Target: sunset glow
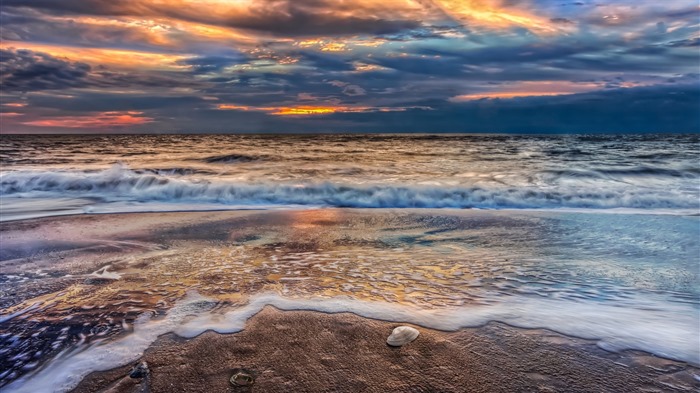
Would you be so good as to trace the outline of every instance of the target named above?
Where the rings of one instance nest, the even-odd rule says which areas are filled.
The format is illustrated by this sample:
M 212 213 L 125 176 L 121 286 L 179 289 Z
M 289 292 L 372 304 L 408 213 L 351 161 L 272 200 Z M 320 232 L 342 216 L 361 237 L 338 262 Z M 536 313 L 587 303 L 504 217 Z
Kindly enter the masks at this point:
M 80 128 L 96 129 L 131 126 L 150 123 L 153 119 L 141 116 L 141 112 L 103 112 L 90 116 L 63 116 L 25 122 L 22 124 L 38 127 Z
M 423 132 L 522 132 L 524 127 L 533 132 L 588 129 L 587 124 L 609 124 L 611 129 L 663 130 L 673 124 L 673 129 L 698 130 L 691 111 L 700 103 L 700 77 L 697 50 L 700 38 L 697 3 L 690 0 L 671 0 L 661 5 L 620 0 L 599 4 L 586 1 L 565 3 L 542 0 L 424 0 L 277 1 L 273 4 L 257 0 L 127 0 L 118 2 L 7 0 L 0 6 L 2 18 L 0 49 L 2 56 L 2 133 L 40 132 L 43 126 L 53 133 L 113 129 L 119 132 L 185 132 L 212 128 L 223 132 L 232 124 L 238 124 L 237 132 L 261 132 L 261 125 L 290 132 L 309 131 L 314 117 L 332 120 L 323 130 L 370 132 L 380 131 Z M 551 113 L 567 113 L 566 122 L 545 124 L 532 114 L 543 107 Z M 619 107 L 620 113 L 596 120 L 584 113 L 606 113 L 597 108 Z M 484 112 L 484 99 L 494 107 Z M 641 121 L 640 113 L 654 118 Z
M 521 82 L 507 85 L 502 87 L 503 90 L 459 95 L 452 98 L 454 102 L 483 99 L 504 99 L 520 97 L 554 96 L 581 93 L 594 91 L 603 87 L 599 84 L 593 83 L 580 83 L 558 82 L 538 81 L 540 82 Z
M 223 110 L 255 111 L 266 112 L 272 115 L 283 116 L 296 116 L 319 115 L 338 113 L 353 113 L 376 112 L 400 112 L 409 109 L 416 109 L 429 110 L 432 108 L 424 107 L 414 107 L 410 108 L 396 107 L 366 107 L 356 106 L 352 107 L 346 106 L 314 106 L 306 105 L 286 107 L 252 107 L 230 104 L 219 104 L 216 109 Z
M 700 241 L 700 6 L 693 0 L 0 0 L 0 392 L 5 393 L 246 392 L 569 392 L 700 391 Z

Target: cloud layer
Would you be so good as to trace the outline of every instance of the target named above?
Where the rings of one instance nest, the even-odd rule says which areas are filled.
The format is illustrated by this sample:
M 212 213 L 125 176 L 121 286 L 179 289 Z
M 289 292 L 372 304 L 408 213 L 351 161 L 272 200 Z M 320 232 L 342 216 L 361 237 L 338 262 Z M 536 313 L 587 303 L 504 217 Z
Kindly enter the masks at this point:
M 693 0 L 671 0 L 661 3 L 615 0 L 611 2 L 535 0 L 347 0 L 209 0 L 203 1 L 163 0 L 5 0 L 0 7 L 1 132 L 366 132 L 700 132 L 700 74 L 700 7 Z

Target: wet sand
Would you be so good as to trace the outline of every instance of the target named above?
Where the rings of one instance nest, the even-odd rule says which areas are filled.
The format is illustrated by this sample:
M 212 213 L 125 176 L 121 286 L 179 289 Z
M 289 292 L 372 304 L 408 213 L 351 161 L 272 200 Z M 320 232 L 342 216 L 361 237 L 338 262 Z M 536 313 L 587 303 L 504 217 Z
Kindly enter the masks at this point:
M 501 323 L 490 323 L 482 327 L 451 332 L 443 332 L 416 326 L 422 334 L 414 341 L 398 349 L 385 344 L 386 337 L 397 324 L 363 318 L 349 313 L 331 314 L 303 311 L 282 311 L 268 307 L 249 320 L 244 331 L 230 336 L 209 332 L 188 341 L 172 334 L 163 336 L 147 350 L 141 360 L 147 362 L 150 372 L 147 377 L 140 379 L 129 378 L 131 365 L 89 375 L 73 392 L 77 393 L 108 392 L 112 393 L 151 392 L 489 392 L 663 392 L 698 391 L 700 381 L 694 378 L 700 371 L 685 364 L 634 351 L 611 353 L 598 348 L 593 341 L 569 337 L 551 331 L 518 329 Z M 240 388 L 228 382 L 236 369 L 249 370 L 256 378 L 253 385 Z
M 37 302 L 43 307 L 0 325 L 0 332 L 26 340 L 28 348 L 0 356 L 2 368 L 17 370 L 16 378 L 51 358 L 81 340 L 117 338 L 130 333 L 135 319 L 145 313 L 162 316 L 192 288 L 229 309 L 243 305 L 256 293 L 271 291 L 294 297 L 351 296 L 356 299 L 432 307 L 490 304 L 489 294 L 498 293 L 511 298 L 550 294 L 578 302 L 594 277 L 581 276 L 602 265 L 608 275 L 610 264 L 586 265 L 567 276 L 578 265 L 555 266 L 550 261 L 576 255 L 627 253 L 607 246 L 603 241 L 615 246 L 619 240 L 593 228 L 587 236 L 573 235 L 600 219 L 592 216 L 569 217 L 562 214 L 500 211 L 319 209 L 302 211 L 234 211 L 222 212 L 82 215 L 7 222 L 0 224 L 0 274 L 14 279 L 0 283 L 0 314 L 12 314 Z M 454 332 L 444 332 L 419 326 L 420 338 L 400 349 L 386 346 L 386 337 L 399 323 L 374 320 L 347 313 L 330 314 L 308 311 L 281 311 L 269 306 L 246 322 L 245 330 L 235 334 L 205 333 L 190 340 L 171 334 L 161 336 L 142 356 L 152 372 L 144 380 L 127 377 L 132 365 L 88 375 L 75 392 L 481 392 L 683 392 L 700 390 L 700 370 L 683 362 L 669 360 L 639 351 L 609 352 L 599 348 L 599 341 L 574 338 L 547 330 L 518 328 L 497 322 Z M 250 388 L 233 387 L 229 382 L 233 369 L 244 368 L 256 373 L 256 383 Z M 649 269 L 625 278 L 642 288 L 660 275 Z M 624 286 L 620 292 L 599 292 L 586 299 L 602 303 L 627 294 Z M 640 218 L 609 215 L 612 224 L 625 225 Z M 42 356 L 17 363 L 12 358 L 33 351 Z M 698 280 L 690 272 L 673 281 L 691 285 Z M 108 266 L 119 278 L 104 278 L 94 273 Z M 656 217 L 654 226 L 670 218 Z

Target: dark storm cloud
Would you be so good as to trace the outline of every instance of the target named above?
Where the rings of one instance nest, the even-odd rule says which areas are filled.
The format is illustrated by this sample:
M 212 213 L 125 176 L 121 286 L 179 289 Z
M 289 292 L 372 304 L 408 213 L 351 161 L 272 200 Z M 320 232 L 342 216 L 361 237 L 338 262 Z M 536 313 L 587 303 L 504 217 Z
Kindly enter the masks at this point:
M 693 38 L 677 40 L 676 40 L 664 43 L 663 45 L 669 47 L 690 47 L 688 48 L 696 47 L 700 47 L 700 37 L 697 37 Z
M 374 59 L 376 64 L 388 68 L 404 73 L 430 75 L 438 75 L 441 77 L 451 77 L 463 75 L 465 71 L 463 67 L 466 63 L 464 59 L 459 57 L 449 57 L 437 59 L 433 58 L 412 57 L 383 57 Z
M 62 113 L 75 114 L 86 112 L 125 111 L 134 110 L 154 112 L 162 111 L 171 115 L 182 108 L 194 109 L 211 107 L 211 102 L 203 99 L 199 96 L 190 95 L 170 97 L 146 94 L 123 94 L 115 95 L 107 93 L 91 92 L 86 92 L 78 96 L 68 99 L 56 97 L 49 95 L 37 95 L 28 97 L 28 103 L 37 107 L 45 109 L 52 113 L 58 111 Z
M 141 88 L 163 88 L 203 86 L 201 82 L 186 80 L 162 73 L 156 74 L 149 74 L 133 72 L 126 73 L 114 71 L 102 66 L 95 67 L 82 62 L 75 62 L 65 59 L 58 58 L 46 53 L 28 50 L 12 49 L 0 49 L 0 73 L 1 81 L 0 86 L 3 92 L 25 92 L 47 90 L 60 90 L 74 88 L 126 88 L 135 86 Z
M 281 117 L 254 111 L 221 111 L 194 96 L 175 99 L 164 99 L 156 97 L 133 103 L 138 97 L 124 96 L 117 103 L 117 109 L 128 110 L 145 105 L 150 107 L 149 115 L 158 118 L 174 117 L 185 108 L 190 108 L 188 115 L 176 123 L 151 123 L 132 128 L 131 132 L 183 132 L 187 133 L 236 132 L 300 133 L 311 132 L 458 132 L 527 133 L 550 134 L 573 132 L 587 133 L 608 132 L 625 132 L 646 133 L 669 132 L 694 133 L 700 132 L 700 114 L 696 111 L 700 101 L 700 92 L 695 85 L 614 89 L 564 96 L 542 97 L 526 97 L 511 99 L 485 99 L 459 103 L 452 103 L 439 100 L 415 100 L 414 104 L 433 109 L 407 109 L 402 111 L 359 113 L 338 113 L 320 116 Z M 108 102 L 108 96 L 91 95 L 78 102 L 92 111 L 106 110 L 99 103 Z M 37 97 L 35 103 L 68 111 L 72 107 L 64 103 L 68 100 Z
M 693 133 L 700 132 L 700 114 L 697 109 L 700 105 L 700 91 L 695 84 L 679 87 L 650 87 L 608 90 L 565 96 L 539 97 L 527 97 L 502 100 L 483 99 L 463 103 L 445 104 L 432 110 L 413 110 L 378 114 L 374 113 L 351 113 L 333 114 L 331 118 L 356 124 L 348 131 L 381 132 L 492 132 L 555 133 L 578 132 L 586 133 L 607 132 L 670 132 Z M 387 123 L 393 126 L 389 130 Z
M 252 30 L 278 35 L 291 36 L 308 36 L 324 34 L 333 35 L 358 34 L 389 34 L 420 26 L 419 20 L 389 19 L 370 15 L 362 16 L 362 9 L 353 10 L 358 16 L 340 15 L 331 11 L 339 7 L 339 3 L 332 0 L 273 0 L 257 3 L 241 12 L 231 12 L 221 15 L 217 13 L 203 13 L 201 9 L 184 6 L 176 3 L 150 3 L 133 0 L 121 1 L 93 0 L 65 0 L 61 1 L 43 0 L 4 0 L 3 7 L 23 7 L 40 9 L 60 15 L 129 16 L 163 17 L 204 24 Z
M 317 68 L 327 72 L 344 71 L 350 71 L 354 69 L 349 59 L 338 56 L 315 52 L 304 51 L 300 52 L 292 53 L 293 56 L 297 56 L 305 62 Z
M 325 132 L 472 132 L 554 134 L 571 132 L 588 133 L 611 132 L 653 133 L 666 132 L 695 133 L 700 132 L 700 116 L 697 111 L 700 100 L 700 91 L 694 86 L 677 87 L 651 87 L 609 90 L 566 96 L 542 97 L 528 97 L 504 100 L 493 100 L 487 99 L 461 103 L 450 103 L 438 100 L 426 100 L 414 102 L 433 109 L 408 109 L 403 111 L 360 113 L 337 113 L 329 115 L 308 117 L 279 117 L 250 112 L 239 112 L 235 114 L 240 121 L 233 126 L 227 126 L 226 122 L 232 114 L 225 111 L 199 111 L 189 120 L 192 129 L 186 125 L 176 130 L 182 132 L 208 132 L 196 127 L 199 121 L 210 126 L 209 132 L 261 132 L 284 133 Z M 212 120 L 204 123 L 204 119 Z
M 0 75 L 2 82 L 2 90 L 12 91 L 16 90 L 27 91 L 53 89 L 61 89 L 71 87 L 79 87 L 86 86 L 91 70 L 91 65 L 79 62 L 72 62 L 56 58 L 47 54 L 24 50 L 8 50 L 0 49 Z
M 554 23 L 563 24 L 573 24 L 574 22 L 569 19 L 565 18 L 551 18 L 550 21 Z
M 354 17 L 340 19 L 331 15 L 314 13 L 302 8 L 290 1 L 283 8 L 287 8 L 287 12 L 271 12 L 256 15 L 252 18 L 236 19 L 230 19 L 222 25 L 230 27 L 249 29 L 281 35 L 292 36 L 336 35 L 355 34 L 359 33 L 368 34 L 388 34 L 419 26 L 419 21 L 392 20 Z M 198 22 L 207 22 L 200 19 Z
M 92 47 L 107 44 L 114 48 L 141 49 L 155 49 L 155 45 L 149 43 L 149 37 L 141 30 L 109 25 L 84 24 L 77 20 L 46 20 L 47 15 L 32 9 L 20 8 L 0 11 L 0 39 L 11 41 L 23 41 L 56 44 L 64 44 L 68 43 L 77 46 Z
M 680 71 L 697 66 L 697 53 L 681 50 L 695 44 L 695 39 L 684 40 L 674 44 L 679 50 L 669 52 L 664 49 L 670 45 L 647 43 L 642 46 L 634 46 L 621 39 L 607 39 L 591 38 L 588 42 L 573 38 L 566 38 L 546 45 L 537 42 L 515 46 L 511 45 L 487 46 L 463 50 L 447 48 L 425 47 L 414 52 L 418 55 L 439 56 L 438 60 L 402 58 L 406 63 L 415 62 L 419 63 L 416 67 L 406 64 L 399 64 L 397 69 L 430 68 L 426 62 L 435 64 L 436 70 L 435 74 L 441 74 L 441 62 L 447 69 L 446 74 L 460 73 L 453 67 L 463 66 L 491 66 L 500 67 L 505 73 L 520 77 L 525 77 L 518 72 L 530 63 L 546 73 L 557 73 L 557 70 L 566 70 L 572 73 L 575 69 L 585 73 L 593 71 L 630 72 L 640 71 L 651 72 L 659 72 Z M 398 60 L 377 60 L 383 65 L 394 68 Z M 493 75 L 494 79 L 501 79 L 503 75 Z M 642 59 L 637 55 L 647 55 Z
M 3 0 L 3 6 L 10 7 L 22 7 L 49 10 L 61 14 L 109 15 L 127 15 L 136 12 L 137 8 L 137 2 L 127 1 L 122 2 L 118 1 L 102 0 L 68 0 L 64 1 L 44 0 Z

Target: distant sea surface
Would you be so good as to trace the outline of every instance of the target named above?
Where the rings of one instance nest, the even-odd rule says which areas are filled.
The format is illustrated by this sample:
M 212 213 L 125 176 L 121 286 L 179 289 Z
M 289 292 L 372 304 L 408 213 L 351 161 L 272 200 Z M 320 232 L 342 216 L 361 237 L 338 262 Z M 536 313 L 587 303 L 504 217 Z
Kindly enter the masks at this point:
M 699 135 L 590 135 L 546 136 L 464 135 L 178 135 L 0 136 L 0 183 L 2 220 L 79 213 L 309 207 L 536 209 L 568 209 L 616 212 L 632 209 L 685 215 L 698 213 L 700 196 Z

